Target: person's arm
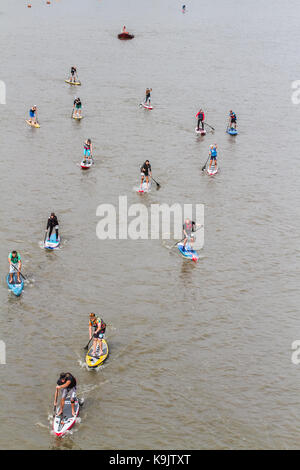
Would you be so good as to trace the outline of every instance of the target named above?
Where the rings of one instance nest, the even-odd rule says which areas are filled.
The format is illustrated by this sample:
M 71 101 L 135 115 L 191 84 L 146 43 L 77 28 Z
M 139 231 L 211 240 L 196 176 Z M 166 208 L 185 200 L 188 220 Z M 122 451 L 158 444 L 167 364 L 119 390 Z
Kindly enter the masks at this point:
M 66 388 L 71 384 L 71 380 L 66 380 L 68 381 L 64 384 L 60 386 L 57 385 L 56 388 L 58 390 L 65 388 Z
M 10 266 L 11 264 L 11 254 L 9 254 L 8 259 Z
M 89 337 L 91 340 L 92 336 L 92 327 L 89 323 Z

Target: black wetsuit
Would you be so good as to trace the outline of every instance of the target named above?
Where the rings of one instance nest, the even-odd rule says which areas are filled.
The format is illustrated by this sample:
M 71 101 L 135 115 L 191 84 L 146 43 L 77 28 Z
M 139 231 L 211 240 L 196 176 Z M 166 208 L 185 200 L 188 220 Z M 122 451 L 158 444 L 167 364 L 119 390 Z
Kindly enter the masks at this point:
M 52 217 L 51 216 L 48 218 L 47 227 L 47 231 L 49 228 L 49 240 L 50 238 L 53 230 L 55 227 L 56 235 L 56 240 L 58 240 L 58 227 L 59 225 L 58 220 L 56 216 Z

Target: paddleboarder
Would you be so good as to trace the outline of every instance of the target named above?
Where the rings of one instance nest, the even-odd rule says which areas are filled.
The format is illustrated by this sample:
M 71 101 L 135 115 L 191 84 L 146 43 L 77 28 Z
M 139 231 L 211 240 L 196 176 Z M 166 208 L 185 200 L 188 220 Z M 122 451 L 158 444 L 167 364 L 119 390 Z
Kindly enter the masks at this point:
M 37 106 L 35 105 L 31 107 L 29 111 L 29 122 L 31 125 L 33 120 L 33 124 L 37 125 Z
M 60 389 L 62 393 L 59 412 L 56 416 L 61 416 L 63 413 L 64 405 L 66 397 L 69 395 L 70 397 L 72 412 L 73 417 L 76 415 L 75 410 L 76 391 L 77 381 L 75 377 L 71 373 L 67 372 L 68 373 L 61 373 L 57 382 L 55 397 L 54 402 L 54 407 L 58 406 L 57 405 L 57 400 Z
M 87 139 L 84 144 L 84 155 L 85 159 L 84 162 L 86 162 L 86 158 L 89 163 L 91 156 L 92 158 L 92 144 L 91 139 Z
M 209 155 L 210 159 L 209 168 L 210 171 L 213 161 L 216 169 L 217 169 L 217 144 L 211 144 L 210 146 Z
M 142 166 L 141 169 L 141 190 L 144 180 L 145 179 L 146 179 L 147 189 L 148 191 L 149 181 L 149 176 L 152 177 L 152 172 L 151 165 L 149 161 L 150 160 L 146 160 Z
M 17 277 L 18 283 L 21 283 L 20 276 L 21 269 L 22 265 L 21 258 L 20 254 L 15 250 L 14 250 L 8 255 L 8 260 L 10 267 L 9 273 L 10 273 L 9 283 L 13 283 L 13 274 L 17 272 Z
M 104 321 L 99 317 L 96 317 L 95 313 L 90 313 L 89 328 L 89 336 L 91 340 L 92 337 L 94 338 L 93 343 L 93 348 L 92 355 L 95 357 L 99 357 L 103 354 L 102 340 L 104 337 L 106 329 L 106 325 Z M 99 353 L 100 354 L 96 355 L 96 351 L 98 344 L 99 346 Z M 93 330 L 94 327 L 94 332 Z
M 237 116 L 236 115 L 232 110 L 230 110 L 229 115 L 229 128 L 233 128 L 236 129 Z
M 48 219 L 47 224 L 47 226 L 45 232 L 47 233 L 49 229 L 48 241 L 49 241 L 53 231 L 53 229 L 55 229 L 56 235 L 56 242 L 58 241 L 59 233 L 59 225 L 57 217 L 53 211 Z
M 196 231 L 196 226 L 197 224 L 193 221 L 192 221 L 188 218 L 186 219 L 185 220 L 183 226 L 183 233 L 185 237 L 184 240 L 182 250 L 185 251 L 187 242 L 189 242 L 192 251 L 193 244 L 195 240 L 194 236 L 191 233 Z
M 200 129 L 200 125 L 201 125 L 201 129 L 204 130 L 204 122 L 205 116 L 204 112 L 201 107 L 199 111 L 196 115 L 197 120 L 198 118 L 197 127 L 197 131 L 201 130 Z
M 73 118 L 76 117 L 76 116 L 81 117 L 82 104 L 80 98 L 76 96 L 73 105 L 73 114 L 72 116 Z
M 77 72 L 77 68 L 74 66 L 72 66 L 71 69 L 71 73 L 69 81 L 76 83 L 74 82 L 78 81 Z
M 121 34 L 127 34 L 128 36 L 129 32 L 126 30 L 126 26 L 124 25 L 121 31 Z
M 145 95 L 146 95 L 144 103 L 147 105 L 149 101 L 149 105 L 150 105 L 151 101 L 151 96 L 152 88 L 146 88 L 146 90 Z

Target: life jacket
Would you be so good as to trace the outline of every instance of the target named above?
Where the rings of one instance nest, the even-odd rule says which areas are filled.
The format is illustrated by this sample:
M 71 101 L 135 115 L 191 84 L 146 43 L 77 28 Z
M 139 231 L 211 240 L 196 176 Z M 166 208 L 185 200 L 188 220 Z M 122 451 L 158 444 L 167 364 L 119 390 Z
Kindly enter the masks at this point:
M 106 330 L 106 324 L 101 318 L 97 317 L 95 320 L 91 321 L 92 326 L 96 329 L 95 330 L 97 329 L 98 325 L 99 322 L 101 324 L 99 333 L 102 334 L 104 334 Z
M 84 149 L 86 150 L 90 150 L 91 146 L 91 144 L 86 142 L 84 145 Z

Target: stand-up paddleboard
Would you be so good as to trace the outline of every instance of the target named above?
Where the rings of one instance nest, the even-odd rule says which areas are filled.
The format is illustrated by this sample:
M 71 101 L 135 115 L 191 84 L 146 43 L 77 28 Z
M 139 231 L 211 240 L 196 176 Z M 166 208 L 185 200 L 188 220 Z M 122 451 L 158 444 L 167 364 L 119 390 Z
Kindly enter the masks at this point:
M 80 86 L 81 84 L 81 82 L 80 81 L 74 82 L 69 80 L 65 80 L 65 82 L 71 85 L 73 85 Z
M 217 168 L 214 163 L 212 164 L 210 170 L 209 167 L 209 162 L 206 168 L 206 170 L 207 174 L 211 176 L 217 174 L 219 169 L 218 165 L 217 164 Z
M 237 135 L 238 133 L 236 129 L 231 127 L 232 128 L 227 128 L 226 132 L 231 135 Z
M 69 430 L 73 427 L 77 419 L 80 409 L 80 405 L 78 399 L 75 399 L 75 416 L 72 416 L 72 412 L 71 401 L 68 396 L 65 401 L 63 413 L 60 417 L 56 415 L 53 421 L 53 430 L 56 436 L 62 436 Z M 56 412 L 59 413 L 59 408 Z
M 94 356 L 92 355 L 93 351 L 93 347 L 91 347 L 86 355 L 86 364 L 87 364 L 89 368 L 95 368 L 103 364 L 104 362 L 107 358 L 109 354 L 108 344 L 107 343 L 105 339 L 103 339 L 102 342 L 102 348 L 103 348 L 101 356 L 99 356 L 99 345 L 97 346 L 96 351 L 96 355 Z
M 30 126 L 36 128 L 40 128 L 40 124 L 36 123 L 36 124 L 32 122 L 31 122 L 28 120 L 26 120 L 26 123 Z
M 86 170 L 90 168 L 93 164 L 93 160 L 91 157 L 90 160 L 86 159 L 83 159 L 81 163 L 81 168 L 84 170 Z
M 49 250 L 53 250 L 59 247 L 60 243 L 60 235 L 58 235 L 58 240 L 56 240 L 56 233 L 52 233 L 50 238 L 51 239 L 47 238 L 44 244 L 44 248 Z
M 145 109 L 152 110 L 153 108 L 153 107 L 150 103 L 149 105 L 144 103 L 143 101 L 141 104 L 141 106 Z
M 147 193 L 151 191 L 151 181 L 149 181 L 148 188 L 147 187 L 147 183 L 144 181 L 142 185 L 138 188 L 137 189 L 136 191 L 139 193 Z
M 17 279 L 17 274 L 15 273 L 13 273 L 13 282 L 11 283 L 9 282 L 10 278 L 10 274 L 7 275 L 7 284 L 9 288 L 13 293 L 16 297 L 20 296 L 23 290 L 24 286 L 24 282 L 22 277 L 20 275 L 20 282 L 21 280 L 20 284 Z
M 119 34 L 118 35 L 118 39 L 122 40 L 126 40 L 133 39 L 134 37 L 134 35 L 127 33 L 121 33 Z
M 177 245 L 178 249 L 183 257 L 189 259 L 194 260 L 192 261 L 197 262 L 199 258 L 199 256 L 197 252 L 195 250 L 191 249 L 191 247 L 189 243 L 186 243 L 185 251 L 184 249 L 183 251 L 184 246 L 183 243 L 180 243 Z
M 81 116 L 77 116 L 73 115 L 72 118 L 76 120 L 80 120 L 84 117 L 80 115 Z
M 195 129 L 196 134 L 199 135 L 206 135 L 206 131 L 205 129 L 201 129 L 200 127 L 199 131 L 197 127 Z

